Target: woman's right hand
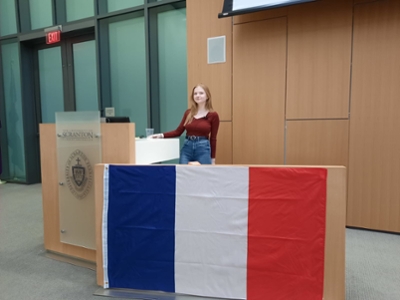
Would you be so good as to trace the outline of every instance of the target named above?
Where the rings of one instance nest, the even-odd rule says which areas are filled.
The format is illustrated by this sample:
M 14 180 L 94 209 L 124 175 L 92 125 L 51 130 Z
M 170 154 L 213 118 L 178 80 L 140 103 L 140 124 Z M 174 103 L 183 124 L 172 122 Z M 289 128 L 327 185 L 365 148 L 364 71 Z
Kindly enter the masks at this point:
M 157 138 L 164 138 L 164 135 L 161 133 L 157 133 L 159 134 L 154 134 L 149 136 L 148 138 L 152 139 Z

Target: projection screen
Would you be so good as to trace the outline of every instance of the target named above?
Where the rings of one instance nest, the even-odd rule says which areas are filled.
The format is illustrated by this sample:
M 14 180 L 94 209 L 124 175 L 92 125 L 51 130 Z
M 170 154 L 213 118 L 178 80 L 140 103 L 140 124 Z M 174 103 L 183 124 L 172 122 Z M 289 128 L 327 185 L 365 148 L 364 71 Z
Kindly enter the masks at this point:
M 220 18 L 259 11 L 260 10 L 270 9 L 278 7 L 316 1 L 317 0 L 224 0 L 223 11 L 217 16 Z

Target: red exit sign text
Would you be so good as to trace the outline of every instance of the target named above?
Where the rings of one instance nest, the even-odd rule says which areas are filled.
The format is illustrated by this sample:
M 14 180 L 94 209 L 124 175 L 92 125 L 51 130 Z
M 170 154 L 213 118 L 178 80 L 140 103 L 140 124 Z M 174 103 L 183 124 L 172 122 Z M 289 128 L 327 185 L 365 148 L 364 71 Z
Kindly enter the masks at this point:
M 48 32 L 46 35 L 46 44 L 51 44 L 55 43 L 60 42 L 61 38 L 61 31 L 59 30 L 57 31 Z

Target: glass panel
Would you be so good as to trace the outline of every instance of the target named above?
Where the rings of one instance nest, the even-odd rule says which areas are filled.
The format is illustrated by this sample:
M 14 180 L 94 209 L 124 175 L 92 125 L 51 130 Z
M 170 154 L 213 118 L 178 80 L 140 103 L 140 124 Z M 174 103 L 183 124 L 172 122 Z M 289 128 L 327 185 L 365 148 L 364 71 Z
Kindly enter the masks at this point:
M 97 83 L 97 70 L 96 57 L 95 40 L 73 44 L 74 76 L 76 109 L 78 111 L 99 111 Z
M 3 36 L 17 33 L 16 13 L 15 8 L 15 1 L 13 0 L 0 0 L 0 36 Z
M 84 0 L 86 1 L 78 0 L 67 0 L 66 2 L 65 0 L 66 6 L 66 12 L 67 22 L 68 22 L 85 18 L 94 16 L 94 1 L 92 0 Z
M 186 8 L 163 12 L 158 14 L 158 39 L 159 79 L 160 101 L 160 126 L 161 132 L 169 131 L 175 129 L 181 120 L 184 112 L 188 107 L 187 74 L 186 31 Z M 184 141 L 184 134 L 181 137 L 181 145 Z
M 112 105 L 115 109 L 116 116 L 129 116 L 131 121 L 135 123 L 136 131 L 136 136 L 145 135 L 145 129 L 147 126 L 147 102 L 146 79 L 146 62 L 145 47 L 144 24 L 144 16 L 132 19 L 113 23 L 109 25 L 110 68 L 111 84 L 111 101 Z
M 5 105 L 7 136 L 9 160 L 9 172 L 11 180 L 26 182 L 25 152 L 23 123 L 21 88 L 20 73 L 19 48 L 18 43 L 14 43 L 4 45 L 1 46 L 2 54 L 3 78 L 4 89 Z
M 111 12 L 132 7 L 142 5 L 144 4 L 144 0 L 108 0 L 108 6 L 107 11 L 110 12 Z
M 34 30 L 34 29 L 48 27 L 53 25 L 52 10 L 52 0 L 29 0 L 30 15 L 31 23 L 31 29 Z
M 96 245 L 95 240 L 95 222 L 94 187 L 94 166 L 101 162 L 100 114 L 99 110 L 94 112 L 64 112 L 56 114 L 57 149 L 58 165 L 58 181 L 63 184 L 59 184 L 59 208 L 60 216 L 61 242 L 75 245 L 91 249 L 95 249 Z
M 55 47 L 38 51 L 39 69 L 40 93 L 41 109 L 42 118 L 41 123 L 55 123 L 55 112 L 64 112 L 63 81 L 61 51 L 61 47 Z

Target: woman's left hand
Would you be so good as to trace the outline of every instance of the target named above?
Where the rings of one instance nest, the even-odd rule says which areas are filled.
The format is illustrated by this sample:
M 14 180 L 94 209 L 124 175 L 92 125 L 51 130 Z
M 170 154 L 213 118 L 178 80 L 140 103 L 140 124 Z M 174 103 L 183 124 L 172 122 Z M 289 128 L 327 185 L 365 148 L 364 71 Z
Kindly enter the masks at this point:
M 147 137 L 147 138 L 151 139 L 160 138 L 164 138 L 164 135 L 161 133 L 157 133 L 159 134 L 154 134 Z

